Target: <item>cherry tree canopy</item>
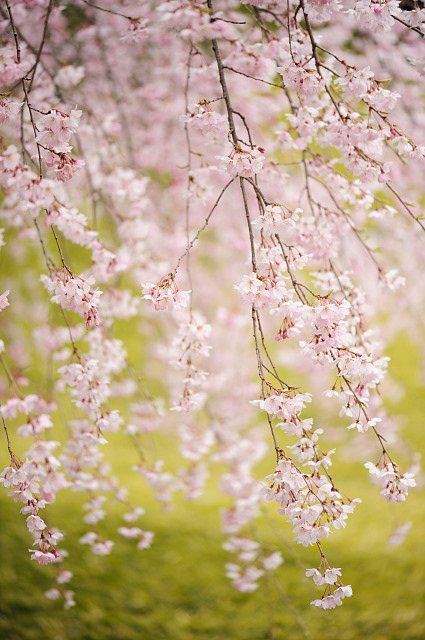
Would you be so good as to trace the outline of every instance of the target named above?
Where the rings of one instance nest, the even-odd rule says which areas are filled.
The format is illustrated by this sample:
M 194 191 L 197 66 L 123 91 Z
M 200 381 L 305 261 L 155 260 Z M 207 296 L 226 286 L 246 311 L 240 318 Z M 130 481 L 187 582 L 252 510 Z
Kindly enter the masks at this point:
M 265 553 L 252 535 L 251 522 L 260 515 L 264 501 L 274 501 L 298 544 L 317 546 L 317 566 L 305 572 L 322 590 L 312 604 L 325 609 L 336 607 L 353 592 L 326 557 L 326 538 L 345 525 L 359 500 L 347 496 L 332 473 L 332 456 L 339 453 L 322 444 L 332 412 L 337 429 L 347 433 L 363 456 L 358 473 L 368 471 L 384 500 L 400 503 L 415 485 L 413 462 L 404 452 L 394 421 L 386 414 L 379 389 L 389 364 L 383 348 L 402 328 L 419 341 L 425 276 L 420 267 L 425 239 L 422 215 L 425 138 L 424 86 L 425 51 L 422 2 L 386 0 L 122 0 L 5 0 L 1 15 L 0 96 L 1 149 L 0 169 L 3 260 L 9 265 L 2 284 L 1 411 L 10 460 L 1 477 L 3 486 L 17 502 L 34 540 L 29 557 L 41 564 L 55 564 L 56 585 L 46 595 L 72 607 L 74 598 L 60 533 L 48 516 L 49 508 L 65 488 L 86 493 L 84 543 L 97 555 L 110 554 L 114 543 L 101 535 L 106 502 L 115 499 L 125 506 L 124 523 L 117 531 L 142 550 L 153 544 L 154 533 L 143 528 L 143 498 L 134 505 L 101 454 L 110 432 L 118 431 L 133 444 L 139 458 L 133 472 L 141 474 L 160 502 L 167 506 L 177 490 L 192 501 L 202 494 L 211 466 L 220 463 L 220 486 L 230 505 L 223 513 L 224 547 L 234 556 L 225 569 L 237 590 L 251 591 L 282 562 L 279 551 Z M 164 442 L 179 437 L 179 469 L 169 470 L 150 445 L 154 430 Z M 254 468 L 265 455 L 270 462 L 269 476 L 262 482 Z M 143 345 L 143 358 L 132 352 L 136 341 Z

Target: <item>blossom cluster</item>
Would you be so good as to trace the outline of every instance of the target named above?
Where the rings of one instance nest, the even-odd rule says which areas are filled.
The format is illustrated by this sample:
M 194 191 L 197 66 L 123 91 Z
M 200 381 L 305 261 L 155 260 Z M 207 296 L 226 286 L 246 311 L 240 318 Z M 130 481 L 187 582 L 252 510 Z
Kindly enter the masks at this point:
M 64 309 L 75 312 L 83 317 L 86 322 L 86 328 L 88 329 L 93 326 L 99 326 L 100 322 L 98 315 L 97 305 L 102 292 L 98 290 L 91 291 L 91 286 L 95 281 L 92 276 L 86 279 L 79 277 L 75 277 L 66 270 L 58 271 L 51 278 L 42 274 L 41 279 L 47 290 L 52 296 L 51 300 L 59 305 Z
M 244 592 L 250 592 L 256 589 L 258 586 L 257 580 L 264 575 L 265 571 L 277 569 L 283 562 L 280 552 L 274 552 L 267 556 L 262 558 L 258 557 L 261 548 L 259 543 L 249 539 L 236 537 L 232 537 L 222 545 L 224 549 L 237 554 L 237 559 L 242 564 L 230 563 L 226 564 L 226 575 L 231 579 L 236 590 Z M 260 566 L 256 566 L 251 564 L 256 561 L 260 560 Z
M 190 105 L 188 107 L 188 115 L 181 116 L 181 121 L 187 123 L 197 128 L 202 132 L 206 134 L 214 134 L 220 132 L 226 131 L 227 127 L 227 117 L 211 109 L 207 101 L 200 101 L 199 103 Z
M 391 503 L 404 502 L 408 493 L 409 487 L 416 487 L 416 481 L 413 473 L 409 472 L 401 474 L 392 462 L 387 462 L 381 467 L 368 461 L 365 465 L 375 482 L 382 487 L 380 494 L 384 497 L 387 502 Z
M 222 162 L 223 170 L 229 173 L 229 175 L 233 178 L 238 176 L 248 178 L 252 178 L 262 171 L 265 160 L 262 149 L 252 149 L 251 152 L 240 147 L 236 147 L 227 157 L 218 157 Z
M 142 298 L 149 301 L 154 306 L 155 310 L 160 310 L 171 309 L 173 310 L 188 306 L 189 301 L 190 291 L 183 291 L 178 288 L 172 275 L 166 275 L 158 284 L 146 283 L 142 283 Z
M 208 357 L 210 353 L 211 347 L 208 343 L 208 338 L 211 332 L 211 326 L 205 322 L 204 318 L 198 314 L 194 314 L 189 323 L 182 323 L 179 327 L 177 334 L 173 341 L 172 345 L 175 355 L 170 362 L 174 368 L 184 371 L 184 388 L 178 400 L 175 401 L 172 407 L 173 411 L 188 411 L 194 408 L 198 408 L 202 402 L 202 394 L 198 391 L 202 386 L 208 376 L 207 372 L 201 369 L 197 361 L 202 357 Z
M 279 393 L 275 390 L 274 394 L 253 403 L 259 405 L 260 409 L 268 413 L 271 419 L 283 420 L 275 425 L 290 435 L 299 438 L 295 444 L 290 446 L 291 457 L 286 456 L 283 451 L 278 452 L 281 458 L 277 465 L 275 472 L 267 477 L 267 484 L 263 488 L 263 494 L 266 500 L 276 500 L 281 507 L 280 513 L 287 516 L 293 527 L 297 542 L 305 546 L 312 545 L 331 534 L 331 524 L 336 530 L 346 526 L 348 515 L 353 512 L 357 499 L 346 501 L 338 491 L 330 479 L 328 470 L 332 463 L 330 457 L 335 451 L 322 452 L 318 444 L 319 436 L 323 434 L 323 429 L 313 430 L 312 418 L 302 419 L 300 415 L 306 403 L 311 401 L 309 394 Z M 300 466 L 308 467 L 309 471 L 303 471 Z
M 25 506 L 19 511 L 26 516 L 26 525 L 34 540 L 32 547 L 28 550 L 31 555 L 31 559 L 42 565 L 61 562 L 65 550 L 60 550 L 56 547 L 63 537 L 62 533 L 50 527 L 40 514 L 40 510 L 56 499 L 56 493 L 68 485 L 62 473 L 58 471 L 60 463 L 52 453 L 59 443 L 52 441 L 44 441 L 40 440 L 27 452 L 28 460 L 23 463 L 14 462 L 12 466 L 6 467 L 1 474 L 0 481 L 4 488 L 9 489 L 8 495 L 12 496 L 15 501 L 23 502 Z M 55 597 L 63 596 L 65 609 L 76 604 L 73 598 L 74 592 L 70 590 L 61 591 L 54 589 Z M 62 584 L 69 581 L 73 577 L 71 572 L 59 569 L 57 583 Z
M 39 132 L 35 139 L 36 142 L 43 151 L 43 159 L 47 167 L 51 169 L 54 176 L 59 180 L 64 182 L 70 180 L 73 176 L 75 172 L 83 168 L 85 164 L 84 160 L 73 158 L 70 154 L 72 148 L 69 143 L 71 137 L 77 130 L 78 122 L 82 115 L 82 111 L 74 108 L 69 114 L 61 112 L 55 109 L 51 109 L 50 112 L 40 117 L 37 123 L 37 127 Z

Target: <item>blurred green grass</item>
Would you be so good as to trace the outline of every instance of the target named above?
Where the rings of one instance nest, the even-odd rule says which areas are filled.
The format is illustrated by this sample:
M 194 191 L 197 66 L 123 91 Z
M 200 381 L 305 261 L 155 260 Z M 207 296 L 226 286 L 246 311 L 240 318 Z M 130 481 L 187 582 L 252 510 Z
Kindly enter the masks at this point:
M 303 550 L 293 557 L 279 533 L 274 541 L 281 545 L 286 563 L 275 573 L 284 597 L 273 583 L 262 582 L 259 590 L 251 595 L 234 592 L 223 574 L 223 564 L 230 559 L 221 548 L 222 537 L 219 532 L 216 515 L 208 504 L 180 506 L 174 512 L 147 518 L 157 534 L 155 543 L 149 551 L 136 551 L 130 541 L 117 539 L 113 514 L 105 529 L 117 541 L 112 554 L 105 558 L 94 557 L 87 548 L 75 542 L 85 529 L 75 512 L 75 499 L 69 501 L 69 514 L 63 505 L 52 514 L 56 523 L 67 528 L 66 546 L 70 552 L 68 566 L 76 572 L 71 586 L 76 589 L 77 607 L 65 612 L 60 603 L 46 600 L 42 592 L 51 587 L 52 567 L 38 567 L 25 555 L 30 540 L 12 505 L 2 505 L 1 547 L 3 559 L 1 569 L 0 637 L 9 640 L 69 639 L 112 640 L 154 639 L 185 640 L 200 638 L 219 640 L 226 638 L 250 640 L 265 638 L 296 639 L 306 637 L 296 623 L 293 608 L 304 622 L 312 638 L 336 639 L 419 640 L 425 637 L 423 610 L 425 598 L 423 531 L 418 527 L 411 532 L 405 545 L 397 548 L 385 546 L 389 515 L 386 509 L 376 508 L 375 518 L 371 520 L 370 505 L 353 518 L 350 528 L 337 535 L 326 545 L 330 558 L 342 566 L 345 579 L 353 585 L 355 595 L 336 611 L 324 612 L 313 609 L 307 603 L 318 595 L 302 575 L 301 561 L 305 567 L 317 565 L 314 549 Z M 288 535 L 288 530 L 280 520 L 276 524 Z M 268 531 L 267 537 L 271 542 L 274 537 Z M 424 506 L 419 516 L 423 522 Z M 418 495 L 411 502 L 418 503 Z
M 280 548 L 286 561 L 270 578 L 262 579 L 258 590 L 251 594 L 235 593 L 224 573 L 224 564 L 233 560 L 221 547 L 224 537 L 220 532 L 219 506 L 225 503 L 215 485 L 217 477 L 212 477 L 205 495 L 196 503 L 190 504 L 179 498 L 175 508 L 166 514 L 161 512 L 142 479 L 130 469 L 137 462 L 136 453 L 118 436 L 113 433 L 108 456 L 124 486 L 129 486 L 131 500 L 147 509 L 140 526 L 156 532 L 152 549 L 137 551 L 133 542 L 120 537 L 115 531 L 122 523 L 123 506 L 108 504 L 108 517 L 99 525 L 103 534 L 116 542 L 111 556 L 97 557 L 77 541 L 88 529 L 81 519 L 83 496 L 66 491 L 49 510 L 49 522 L 67 532 L 63 545 L 70 552 L 65 567 L 75 573 L 69 587 L 76 591 L 77 607 L 65 611 L 60 601 L 48 601 L 43 592 L 54 586 L 55 567 L 40 567 L 30 560 L 27 550 L 32 543 L 19 507 L 1 490 L 0 565 L 0 639 L 5 640 L 205 640 L 298 640 L 307 637 L 317 640 L 425 640 L 425 499 L 423 483 L 412 491 L 406 504 L 387 505 L 371 485 L 361 462 L 355 459 L 336 462 L 334 474 L 349 496 L 363 499 L 345 530 L 337 532 L 325 544 L 332 565 L 342 567 L 344 583 L 353 585 L 354 595 L 335 611 L 319 611 L 308 604 L 320 594 L 303 575 L 306 568 L 318 566 L 315 548 L 291 547 L 291 528 L 277 515 L 275 507 L 269 505 L 266 517 L 256 523 L 258 537 L 272 548 Z M 423 391 L 417 349 L 405 339 L 397 339 L 390 349 L 395 374 L 406 383 L 406 396 L 390 405 L 392 412 L 405 415 L 404 435 L 411 449 L 423 451 L 425 447 Z M 385 544 L 395 527 L 412 520 L 413 526 L 404 543 L 396 547 Z M 270 472 L 274 464 L 271 453 L 259 470 L 259 476 Z M 174 450 L 171 446 L 166 457 L 171 459 Z

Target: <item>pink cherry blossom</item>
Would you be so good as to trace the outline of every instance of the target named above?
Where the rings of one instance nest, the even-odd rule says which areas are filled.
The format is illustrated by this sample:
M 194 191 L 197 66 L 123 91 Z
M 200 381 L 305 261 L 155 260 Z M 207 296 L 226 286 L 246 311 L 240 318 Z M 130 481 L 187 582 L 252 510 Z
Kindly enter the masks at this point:
M 194 502 L 207 490 L 210 475 L 223 499 L 220 524 L 229 561 L 224 569 L 236 590 L 252 592 L 283 562 L 278 540 L 265 544 L 255 535 L 267 501 L 282 518 L 277 526 L 298 544 L 319 555 L 306 574 L 323 592 L 311 603 L 321 609 L 334 609 L 353 593 L 326 555 L 327 538 L 348 525 L 358 502 L 332 472 L 334 459 L 344 463 L 344 450 L 367 466 L 372 483 L 389 504 L 406 501 L 418 471 L 415 455 L 403 442 L 386 397 L 405 394 L 405 381 L 386 376 L 393 366 L 386 355 L 395 339 L 415 345 L 417 361 L 424 356 L 422 328 L 425 282 L 420 266 L 423 260 L 423 169 L 425 150 L 422 34 L 425 11 L 416 5 L 410 12 L 396 0 L 301 0 L 300 4 L 273 0 L 168 0 L 164 2 L 86 3 L 70 34 L 69 15 L 43 0 L 11 1 L 2 17 L 0 124 L 1 250 L 20 267 L 5 269 L 0 304 L 2 313 L 1 360 L 7 375 L 0 407 L 7 446 L 0 481 L 33 537 L 32 560 L 57 566 L 47 598 L 60 600 L 66 609 L 75 605 L 74 591 L 61 587 L 70 581 L 72 564 L 48 506 L 65 498 L 64 489 L 83 494 L 80 517 L 89 529 L 79 540 L 100 557 L 114 552 L 114 539 L 104 539 L 112 502 L 124 518 L 115 535 L 134 549 L 145 550 L 155 543 L 154 532 L 144 527 L 144 510 L 108 463 L 115 443 L 135 449 L 131 467 L 165 511 L 173 506 L 175 495 Z M 406 472 L 398 466 L 400 451 L 406 459 Z
M 31 560 L 36 560 L 40 565 L 44 565 L 49 564 L 52 562 L 56 562 L 57 558 L 53 553 L 49 552 L 43 552 L 39 550 L 28 549 L 32 555 L 31 556 Z
M 53 279 L 43 275 L 40 278 L 43 283 L 50 294 L 53 294 L 51 300 L 68 310 L 79 314 L 86 320 L 86 328 L 88 329 L 92 326 L 99 326 L 100 322 L 98 315 L 97 305 L 102 292 L 98 290 L 91 291 L 91 285 L 94 284 L 94 278 L 90 277 L 86 280 L 80 277 L 75 278 L 66 271 L 58 271 Z
M 172 309 L 173 310 L 188 306 L 189 301 L 190 291 L 179 290 L 174 281 L 174 277 L 170 275 L 171 276 L 166 276 L 156 285 L 149 283 L 142 284 L 142 298 L 151 302 L 155 309 L 156 310 Z
M 4 98 L 0 100 L 0 124 L 4 123 L 9 119 L 13 119 L 17 117 L 19 113 L 23 103 L 21 103 L 7 99 L 8 98 Z
M 235 147 L 228 157 L 219 157 L 218 159 L 222 161 L 222 167 L 224 171 L 227 171 L 232 178 L 238 176 L 251 178 L 262 171 L 265 160 L 264 155 L 262 155 L 262 151 L 258 149 L 253 149 L 252 151 L 248 151 L 239 147 Z
M 10 292 L 11 291 L 7 290 L 2 294 L 0 296 L 0 311 L 1 311 L 6 308 L 10 304 L 8 300 L 8 296 Z

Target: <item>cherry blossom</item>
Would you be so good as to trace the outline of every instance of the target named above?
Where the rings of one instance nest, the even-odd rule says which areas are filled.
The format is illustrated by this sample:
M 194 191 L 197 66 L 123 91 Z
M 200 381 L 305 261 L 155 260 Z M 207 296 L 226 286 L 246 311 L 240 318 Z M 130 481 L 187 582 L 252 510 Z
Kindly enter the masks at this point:
M 9 119 L 13 119 L 17 117 L 19 113 L 23 103 L 19 103 L 15 101 L 10 100 L 4 97 L 0 102 L 0 122 L 1 124 L 5 122 Z
M 172 275 L 163 277 L 157 285 L 149 283 L 142 284 L 142 297 L 150 302 L 154 306 L 155 310 L 176 309 L 187 306 L 189 302 L 189 297 L 190 291 L 179 290 Z
M 405 11 L 398 1 L 301 0 L 297 5 L 279 0 L 175 0 L 81 5 L 81 19 L 71 23 L 68 13 L 40 0 L 6 3 L 0 59 L 0 120 L 1 250 L 20 265 L 5 272 L 0 297 L 1 325 L 0 362 L 7 379 L 0 389 L 5 459 L 0 481 L 9 497 L 20 505 L 20 517 L 34 540 L 29 556 L 39 564 L 55 564 L 52 585 L 44 594 L 69 609 L 79 600 L 66 586 L 72 577 L 61 534 L 50 522 L 50 505 L 68 489 L 85 494 L 80 516 L 87 531 L 79 540 L 100 557 L 116 553 L 116 540 L 104 536 L 113 501 L 123 516 L 115 528 L 117 539 L 142 551 L 155 544 L 154 532 L 144 526 L 145 507 L 133 502 L 104 453 L 110 438 L 124 440 L 137 456 L 129 465 L 144 489 L 151 492 L 166 512 L 178 494 L 193 502 L 205 492 L 209 476 L 225 501 L 221 513 L 222 546 L 231 556 L 224 569 L 236 590 L 252 592 L 283 562 L 278 535 L 274 547 L 257 536 L 256 521 L 266 509 L 276 509 L 297 544 L 315 551 L 318 565 L 303 571 L 323 593 L 310 604 L 322 609 L 336 609 L 353 591 L 326 556 L 327 538 L 346 527 L 359 499 L 349 497 L 332 464 L 348 445 L 388 503 L 405 502 L 419 470 L 409 447 L 404 447 L 384 398 L 403 393 L 403 383 L 392 379 L 387 347 L 401 331 L 423 357 L 422 312 L 425 280 L 419 267 L 423 258 L 423 173 L 425 137 L 423 113 L 424 11 L 419 6 Z M 58 407 L 67 424 L 63 434 L 57 427 Z M 260 460 L 268 469 L 262 482 L 257 473 Z M 397 458 L 402 451 L 408 471 L 402 472 Z
M 181 116 L 182 121 L 189 124 L 194 127 L 207 134 L 213 134 L 222 131 L 226 131 L 227 125 L 227 120 L 226 116 L 216 112 L 210 108 L 208 101 L 200 101 L 199 103 L 190 105 L 188 107 L 189 115 Z
M 10 292 L 9 289 L 2 294 L 0 296 L 0 311 L 4 310 L 10 304 L 8 300 L 8 296 Z
M 41 280 L 50 294 L 53 294 L 51 300 L 59 305 L 63 308 L 79 314 L 85 319 L 87 330 L 92 326 L 99 326 L 100 322 L 98 317 L 97 304 L 102 292 L 97 290 L 93 291 L 90 290 L 91 285 L 95 282 L 92 276 L 86 280 L 80 277 L 76 279 L 66 271 L 57 271 L 54 278 L 52 279 L 44 275 L 41 276 Z
M 261 172 L 265 161 L 264 154 L 263 156 L 264 150 L 258 149 L 253 149 L 252 151 L 248 151 L 237 146 L 227 157 L 218 157 L 222 162 L 222 166 L 223 170 L 227 171 L 232 178 L 238 176 L 250 178 Z
M 367 462 L 365 465 L 375 482 L 382 486 L 381 494 L 387 502 L 404 502 L 408 493 L 409 488 L 416 486 L 416 481 L 413 473 L 409 472 L 401 474 L 392 462 L 385 463 L 381 468 L 375 465 L 371 462 Z
M 65 114 L 53 109 L 46 115 L 42 115 L 37 124 L 40 132 L 36 138 L 36 142 L 46 147 L 59 154 L 69 152 L 71 149 L 70 145 L 68 144 L 72 134 L 76 132 L 79 118 L 81 118 L 82 110 L 73 109 L 70 114 Z

